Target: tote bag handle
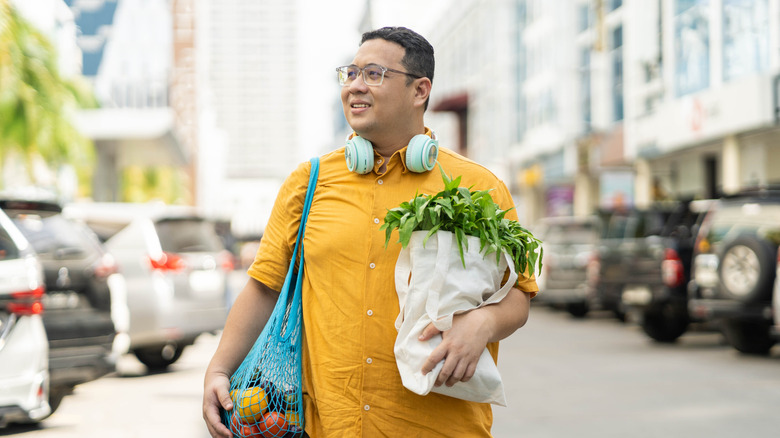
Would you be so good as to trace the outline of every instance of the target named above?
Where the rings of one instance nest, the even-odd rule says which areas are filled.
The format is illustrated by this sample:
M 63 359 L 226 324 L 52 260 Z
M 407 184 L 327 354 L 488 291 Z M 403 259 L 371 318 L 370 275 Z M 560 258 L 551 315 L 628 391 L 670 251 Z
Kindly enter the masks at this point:
M 302 304 L 301 289 L 301 284 L 303 276 L 303 265 L 304 261 L 303 244 L 303 240 L 308 216 L 311 206 L 318 179 L 319 165 L 319 158 L 315 157 L 311 159 L 311 168 L 307 190 L 295 245 L 288 270 L 282 290 L 278 301 L 288 308 L 284 313 L 284 321 L 280 325 L 281 339 L 287 339 L 295 330 L 288 330 L 286 325 L 290 322 L 296 324 L 300 323 L 295 315 L 300 315 L 299 310 Z M 294 275 L 297 275 L 294 289 L 292 297 L 289 295 Z M 300 263 L 297 270 L 296 265 L 297 258 L 300 257 Z M 293 317 L 292 322 L 288 317 Z

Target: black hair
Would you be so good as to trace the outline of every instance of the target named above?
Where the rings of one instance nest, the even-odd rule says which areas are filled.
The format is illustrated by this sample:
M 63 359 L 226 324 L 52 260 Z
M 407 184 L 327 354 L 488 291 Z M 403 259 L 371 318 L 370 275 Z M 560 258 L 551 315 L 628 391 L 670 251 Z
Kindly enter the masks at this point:
M 408 73 L 418 76 L 427 78 L 433 83 L 435 65 L 434 50 L 431 44 L 423 37 L 419 34 L 405 27 L 385 27 L 378 29 L 366 32 L 362 36 L 361 45 L 368 40 L 377 39 L 381 39 L 399 44 L 405 49 L 405 54 L 401 61 L 401 63 Z M 412 77 L 407 76 L 407 85 L 413 81 Z M 427 110 L 428 101 L 426 99 L 425 106 Z

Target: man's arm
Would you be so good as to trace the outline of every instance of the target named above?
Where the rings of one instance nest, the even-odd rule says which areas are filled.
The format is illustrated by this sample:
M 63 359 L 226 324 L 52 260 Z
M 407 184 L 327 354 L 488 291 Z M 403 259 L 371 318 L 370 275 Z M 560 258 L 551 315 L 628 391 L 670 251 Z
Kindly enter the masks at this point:
M 220 406 L 226 410 L 231 410 L 233 405 L 229 392 L 229 378 L 234 373 L 250 350 L 269 318 L 280 294 L 256 280 L 250 278 L 233 305 L 229 314 L 217 349 L 206 371 L 204 381 L 203 416 L 212 437 L 232 438 L 233 434 L 221 423 L 219 412 Z
M 422 370 L 423 374 L 430 372 L 441 360 L 445 361 L 434 385 L 439 386 L 445 383 L 450 387 L 459 381 L 469 381 L 474 374 L 480 357 L 488 343 L 500 341 L 513 333 L 527 322 L 530 309 L 530 293 L 524 292 L 512 287 L 507 296 L 498 303 L 489 305 L 454 316 L 452 328 L 442 333 L 431 323 L 423 331 L 420 340 L 425 341 L 440 333 L 442 334 L 443 341 L 432 353 L 426 361 Z

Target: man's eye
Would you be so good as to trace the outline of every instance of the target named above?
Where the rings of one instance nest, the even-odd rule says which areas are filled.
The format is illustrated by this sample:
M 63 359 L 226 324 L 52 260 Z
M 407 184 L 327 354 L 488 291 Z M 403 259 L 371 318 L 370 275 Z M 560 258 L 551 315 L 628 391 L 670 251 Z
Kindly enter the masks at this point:
M 353 80 L 357 77 L 358 71 L 355 69 L 352 69 L 348 70 L 346 75 L 348 79 Z
M 381 70 L 375 69 L 367 69 L 366 72 L 369 78 L 373 80 L 378 80 L 381 78 L 382 74 Z

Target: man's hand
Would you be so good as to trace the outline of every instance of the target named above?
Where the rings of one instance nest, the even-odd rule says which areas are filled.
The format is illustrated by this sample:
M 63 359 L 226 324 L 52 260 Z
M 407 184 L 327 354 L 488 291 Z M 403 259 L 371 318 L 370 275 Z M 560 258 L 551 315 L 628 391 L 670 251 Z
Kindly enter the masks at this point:
M 207 372 L 205 378 L 204 387 L 203 408 L 203 417 L 206 423 L 208 430 L 212 437 L 217 438 L 232 438 L 233 434 L 222 424 L 220 416 L 220 407 L 228 411 L 233 409 L 233 404 L 229 392 L 229 377 L 223 373 Z
M 527 322 L 530 308 L 530 294 L 514 288 L 500 302 L 478 308 L 454 317 L 452 328 L 442 333 L 431 323 L 424 330 L 419 340 L 426 341 L 441 333 L 443 341 L 431 354 L 423 365 L 422 371 L 424 375 L 433 370 L 438 363 L 444 360 L 444 364 L 435 383 L 436 387 L 445 384 L 450 387 L 459 381 L 466 382 L 473 377 L 480 357 L 488 343 L 500 341 L 510 335 Z
M 432 323 L 427 326 L 420 337 L 420 341 L 426 341 L 441 333 L 443 339 L 441 344 L 435 348 L 424 364 L 422 370 L 424 375 L 432 371 L 437 364 L 443 360 L 444 364 L 435 382 L 435 386 L 447 385 L 452 386 L 459 381 L 466 382 L 474 375 L 479 360 L 490 338 L 489 314 L 481 309 L 477 309 L 454 316 L 452 328 L 442 333 Z

